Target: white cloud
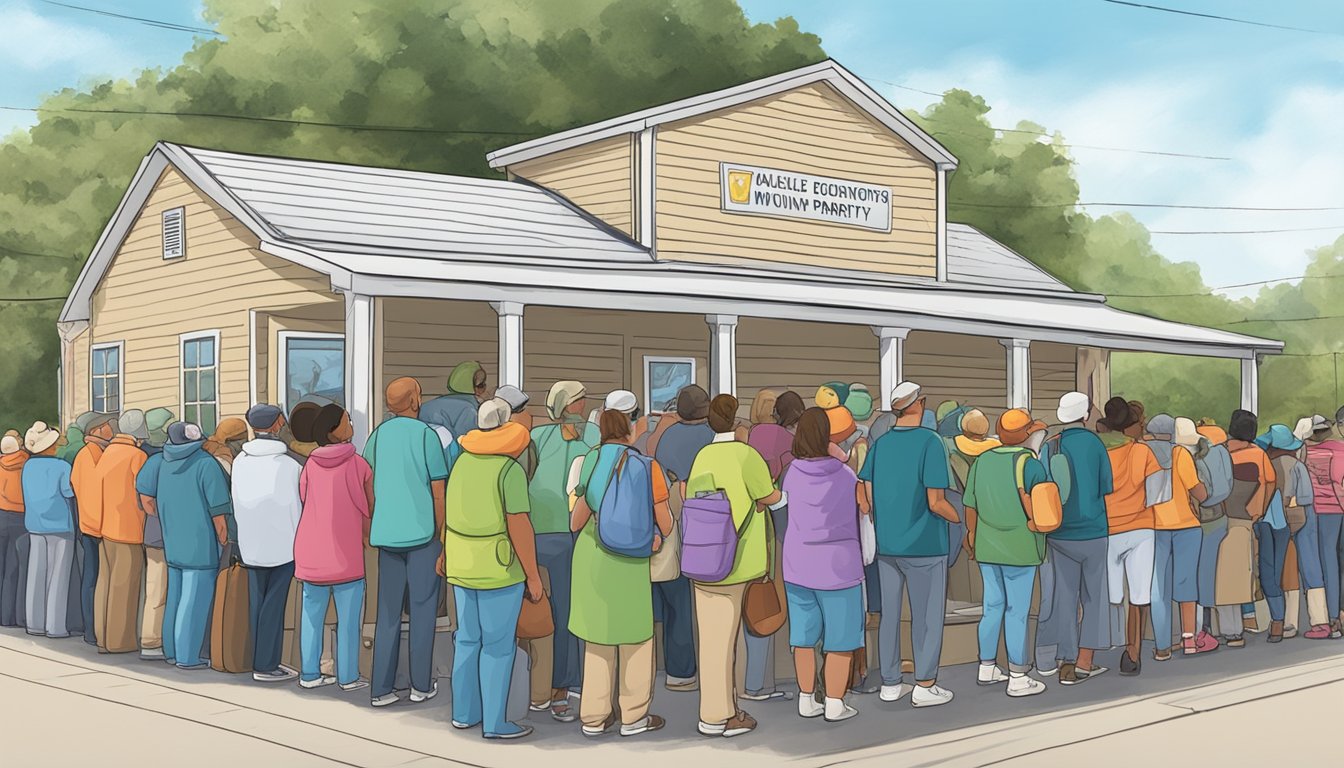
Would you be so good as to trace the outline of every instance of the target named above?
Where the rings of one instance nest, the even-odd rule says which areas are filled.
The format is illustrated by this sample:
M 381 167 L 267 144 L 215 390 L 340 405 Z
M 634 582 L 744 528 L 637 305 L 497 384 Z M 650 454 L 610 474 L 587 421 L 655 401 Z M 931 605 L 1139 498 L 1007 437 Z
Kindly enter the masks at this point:
M 34 73 L 74 63 L 85 65 L 94 61 L 100 71 L 121 71 L 129 64 L 126 54 L 111 36 L 93 28 L 61 22 L 41 15 L 23 4 L 0 8 L 0 28 L 5 31 L 4 45 L 0 45 L 0 65 L 11 65 Z

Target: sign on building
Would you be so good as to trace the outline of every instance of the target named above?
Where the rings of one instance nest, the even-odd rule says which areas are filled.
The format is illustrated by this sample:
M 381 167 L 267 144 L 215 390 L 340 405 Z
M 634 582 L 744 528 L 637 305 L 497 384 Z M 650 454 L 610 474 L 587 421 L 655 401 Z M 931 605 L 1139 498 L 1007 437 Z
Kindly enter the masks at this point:
M 885 187 L 854 181 L 733 163 L 720 163 L 721 183 L 721 207 L 726 212 L 822 221 L 886 232 L 891 232 L 891 190 Z

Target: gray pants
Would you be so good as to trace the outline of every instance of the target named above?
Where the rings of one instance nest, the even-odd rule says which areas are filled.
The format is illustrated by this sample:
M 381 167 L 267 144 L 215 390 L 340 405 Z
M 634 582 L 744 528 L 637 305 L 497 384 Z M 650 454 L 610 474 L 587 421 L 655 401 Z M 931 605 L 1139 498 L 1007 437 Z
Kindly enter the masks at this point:
M 775 637 L 756 637 L 744 629 L 746 652 L 745 687 L 747 693 L 754 695 L 773 693 L 776 691 L 775 669 Z M 777 544 L 771 560 L 777 578 L 783 578 L 778 555 L 782 550 L 783 533 L 787 528 L 787 507 L 771 512 Z
M 1110 613 L 1107 562 L 1108 539 L 1104 538 L 1081 541 L 1067 541 L 1050 538 L 1048 542 L 1048 557 L 1053 575 L 1052 604 L 1049 611 L 1047 635 L 1057 644 L 1056 659 L 1068 663 L 1076 662 L 1080 648 L 1102 650 L 1110 647 Z M 1077 620 L 1080 605 L 1082 610 L 1081 622 Z
M 407 663 L 412 690 L 428 694 L 435 685 L 432 660 L 439 598 L 444 580 L 435 572 L 436 562 L 443 545 L 435 538 L 414 548 L 378 548 L 378 587 L 371 690 L 371 696 L 375 699 L 394 692 L 401 644 L 403 607 L 409 619 Z
M 942 647 L 945 615 L 948 560 L 946 556 L 922 557 L 897 557 L 879 556 L 877 560 L 881 585 L 882 601 L 879 631 L 879 655 L 883 685 L 897 685 L 902 681 L 900 639 L 903 594 L 907 592 L 911 609 L 912 639 L 916 681 L 937 680 Z
M 28 633 L 43 634 L 52 638 L 68 637 L 67 610 L 70 591 L 75 542 L 74 534 L 29 534 L 28 576 L 25 593 L 25 614 Z

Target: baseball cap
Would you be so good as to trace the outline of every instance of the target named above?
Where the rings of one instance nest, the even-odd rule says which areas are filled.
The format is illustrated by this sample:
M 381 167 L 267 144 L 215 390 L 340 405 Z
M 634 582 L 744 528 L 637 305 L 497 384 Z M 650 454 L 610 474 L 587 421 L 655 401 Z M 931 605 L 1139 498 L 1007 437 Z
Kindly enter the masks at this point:
M 1028 411 L 1021 409 L 1011 409 L 1004 412 L 998 419 L 997 430 L 1000 441 L 1006 445 L 1012 446 L 1024 443 L 1031 434 L 1048 429 L 1044 422 L 1033 419 Z
M 489 430 L 498 428 L 508 422 L 512 414 L 512 409 L 507 401 L 496 397 L 482 403 L 478 410 L 478 425 L 481 430 Z
M 1090 398 L 1082 392 L 1073 391 L 1067 393 L 1060 397 L 1057 412 L 1058 421 L 1062 424 L 1071 424 L 1084 420 L 1089 414 L 1091 406 Z
M 892 392 L 890 405 L 893 410 L 903 410 L 909 407 L 917 401 L 921 395 L 922 389 L 920 385 L 910 381 L 902 381 L 894 388 Z
M 262 403 L 251 406 L 246 414 L 246 420 L 249 426 L 256 430 L 263 430 L 271 428 L 283 414 L 282 409 L 275 405 Z
M 505 401 L 509 406 L 512 412 L 517 413 L 527 406 L 530 401 L 530 396 L 515 386 L 509 385 L 498 386 L 495 392 L 495 397 Z
M 603 406 L 605 410 L 612 410 L 627 413 L 633 413 L 638 407 L 638 402 L 634 393 L 628 390 L 617 389 L 610 392 L 606 397 Z
M 181 445 L 205 439 L 199 426 L 189 422 L 177 421 L 168 426 L 167 431 L 169 442 L 174 445 Z

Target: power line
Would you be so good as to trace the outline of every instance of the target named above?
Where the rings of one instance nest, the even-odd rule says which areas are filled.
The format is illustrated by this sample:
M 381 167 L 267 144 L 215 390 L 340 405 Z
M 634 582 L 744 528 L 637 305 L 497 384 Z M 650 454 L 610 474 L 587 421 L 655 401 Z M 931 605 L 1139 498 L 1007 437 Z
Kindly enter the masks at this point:
M 1094 150 L 1181 158 L 1220 161 L 1229 161 L 1234 158 L 1223 156 L 1215 156 L 1187 153 L 1081 144 L 1064 142 L 1059 145 L 1068 148 Z M 1051 135 L 1045 132 L 1020 129 L 1011 129 L 990 126 L 991 130 L 1006 133 L 1018 133 L 1046 137 Z M 953 135 L 974 136 L 966 132 L 946 129 L 931 129 L 929 132 L 935 135 Z
M 1323 275 L 1302 275 L 1212 287 L 1209 292 L 1199 293 L 1164 294 L 1126 294 L 1110 293 L 1104 294 L 1109 298 L 1187 298 L 1215 296 L 1217 291 L 1229 290 L 1259 286 L 1296 280 L 1306 280 L 1339 278 L 1344 277 L 1344 274 L 1327 274 Z
M 1324 231 L 1344 229 L 1344 224 L 1318 227 L 1294 228 L 1247 230 L 1149 230 L 1149 234 L 1170 235 L 1237 235 L 1260 234 L 1271 234 L 1301 232 Z
M 64 301 L 68 298 L 65 296 L 57 296 L 55 297 L 20 297 L 0 298 L 0 303 L 34 303 L 43 302 Z
M 1122 202 L 1097 202 L 1006 204 L 976 203 L 949 201 L 949 205 L 965 207 L 995 209 L 1044 209 L 1078 207 L 1082 208 L 1094 207 L 1147 208 L 1194 210 L 1269 212 L 1311 212 L 1344 211 L 1344 206 L 1332 207 L 1279 207 L 1177 204 Z
M 1344 319 L 1344 315 L 1323 315 L 1312 317 L 1276 318 L 1246 318 L 1239 320 L 1229 322 L 1227 325 L 1255 323 L 1277 323 L 1306 322 L 1323 320 Z
M 130 21 L 134 21 L 144 25 L 168 30 L 188 32 L 217 36 L 221 33 L 209 28 L 192 26 L 149 18 L 128 15 L 100 9 L 69 4 L 52 0 L 40 0 L 45 4 L 94 14 L 107 17 Z
M 1210 14 L 1120 0 L 1103 0 L 1103 2 L 1139 9 L 1151 10 L 1181 15 L 1210 19 L 1255 26 L 1315 34 L 1341 34 L 1325 30 L 1321 30 L 1269 23 Z

